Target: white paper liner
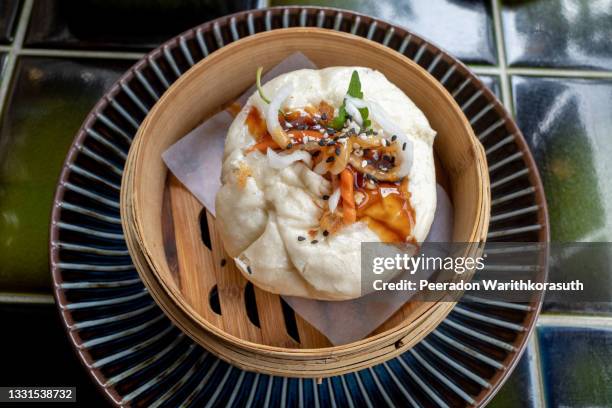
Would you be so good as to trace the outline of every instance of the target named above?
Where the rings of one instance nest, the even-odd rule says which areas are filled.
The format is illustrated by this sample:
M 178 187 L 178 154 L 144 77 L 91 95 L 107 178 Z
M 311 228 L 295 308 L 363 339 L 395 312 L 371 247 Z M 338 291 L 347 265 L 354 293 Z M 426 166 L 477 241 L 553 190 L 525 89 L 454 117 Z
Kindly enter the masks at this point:
M 223 152 L 226 134 L 233 120 L 232 116 L 225 110 L 213 116 L 182 138 L 163 153 L 162 157 L 169 169 L 204 206 L 210 213 L 215 214 L 215 197 L 221 186 L 221 172 Z M 378 327 L 412 297 L 416 293 L 407 291 L 385 292 L 375 292 L 358 299 L 347 301 L 324 301 L 286 296 L 282 297 L 298 314 L 321 332 L 335 345 L 345 344 L 362 339 Z M 432 227 L 426 241 L 431 242 L 450 242 L 453 221 L 452 205 L 445 191 L 438 184 L 437 189 L 437 206 Z M 284 73 L 306 68 L 316 69 L 315 65 L 301 53 L 294 53 L 262 76 L 262 83 Z M 242 106 L 256 89 L 254 85 L 236 100 Z

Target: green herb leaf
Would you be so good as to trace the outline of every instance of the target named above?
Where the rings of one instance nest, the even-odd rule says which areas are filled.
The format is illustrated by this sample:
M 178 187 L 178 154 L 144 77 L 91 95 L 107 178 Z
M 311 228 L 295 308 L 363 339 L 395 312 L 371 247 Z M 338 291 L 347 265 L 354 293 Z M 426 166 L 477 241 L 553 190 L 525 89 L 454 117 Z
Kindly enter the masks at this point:
M 368 108 L 364 108 L 359 108 L 358 110 L 360 113 L 363 121 L 362 125 L 362 129 L 366 129 L 371 126 L 371 120 L 369 120 L 369 112 Z
M 355 98 L 363 99 L 363 93 L 361 90 L 361 84 L 358 72 L 355 70 L 352 74 L 349 84 L 349 88 L 348 89 L 347 94 Z
M 335 130 L 339 130 L 343 128 L 347 117 L 347 113 L 345 107 L 345 102 L 343 102 L 339 109 L 338 114 L 332 121 L 329 126 L 335 129 Z
M 256 84 L 258 92 L 261 98 L 265 103 L 269 104 L 270 100 L 264 95 L 263 90 L 261 84 L 261 77 L 263 69 L 264 68 L 260 66 L 257 70 L 256 75 Z
M 347 93 L 349 96 L 360 99 L 363 99 L 363 93 L 361 89 L 361 84 L 358 72 L 354 70 L 351 76 Z M 343 102 L 339 109 L 338 114 L 329 125 L 334 129 L 338 130 L 342 129 L 347 118 L 346 105 L 346 101 Z M 361 108 L 359 111 L 362 117 L 363 121 L 362 127 L 365 129 L 371 125 L 371 121 L 368 119 L 369 113 L 368 108 Z

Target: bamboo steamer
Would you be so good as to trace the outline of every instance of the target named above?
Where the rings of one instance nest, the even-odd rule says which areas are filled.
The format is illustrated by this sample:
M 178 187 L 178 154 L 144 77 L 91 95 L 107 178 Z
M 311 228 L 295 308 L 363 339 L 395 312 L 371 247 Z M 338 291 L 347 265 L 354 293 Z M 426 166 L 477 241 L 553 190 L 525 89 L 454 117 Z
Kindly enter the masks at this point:
M 490 210 L 489 180 L 485 154 L 468 121 L 452 97 L 432 76 L 405 56 L 374 42 L 353 35 L 317 28 L 290 28 L 257 34 L 237 41 L 215 52 L 194 66 L 174 83 L 156 104 L 142 124 L 131 147 L 125 167 L 121 191 L 121 215 L 126 241 L 135 266 L 154 299 L 175 324 L 201 345 L 225 360 L 244 369 L 275 375 L 318 378 L 350 372 L 388 360 L 410 348 L 435 328 L 453 308 L 454 302 L 442 299 L 438 302 L 413 300 L 405 305 L 367 338 L 350 344 L 332 347 L 324 336 L 297 315 L 288 320 L 279 296 L 249 286 L 223 249 L 213 217 L 202 210 L 201 204 L 169 173 L 161 158 L 162 152 L 210 116 L 232 101 L 252 85 L 256 67 L 271 68 L 292 53 L 300 50 L 319 67 L 357 65 L 376 68 L 406 93 L 425 114 L 438 134 L 434 146 L 440 169 L 448 180 L 448 190 L 454 205 L 453 241 L 476 243 L 467 250 L 474 254 L 486 239 Z M 200 225 L 207 224 L 210 238 L 210 249 L 202 243 Z M 210 300 L 214 291 L 222 313 L 215 311 Z M 299 341 L 289 334 L 288 326 L 293 326 L 299 336 Z M 253 318 L 253 308 L 258 317 L 259 325 Z

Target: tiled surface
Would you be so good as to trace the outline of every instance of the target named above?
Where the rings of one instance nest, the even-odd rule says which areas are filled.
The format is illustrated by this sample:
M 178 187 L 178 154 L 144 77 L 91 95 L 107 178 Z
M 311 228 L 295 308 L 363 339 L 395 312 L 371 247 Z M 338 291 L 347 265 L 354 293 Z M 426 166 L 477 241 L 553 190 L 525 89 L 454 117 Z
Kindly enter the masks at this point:
M 85 60 L 54 58 L 22 57 L 16 65 L 12 88 L 9 92 L 7 108 L 0 127 L 0 260 L 0 279 L 3 291 L 50 291 L 50 280 L 48 262 L 48 232 L 51 203 L 61 165 L 69 146 L 86 114 L 101 95 L 130 64 L 126 61 L 117 62 L 97 59 Z
M 2 0 L 2 2 L 0 5 L 0 44 L 6 44 L 11 42 L 13 38 L 14 33 L 17 20 L 18 13 L 20 8 L 20 0 Z
M 517 121 L 527 140 L 539 167 L 547 193 L 552 240 L 557 241 L 612 241 L 612 167 L 609 160 L 612 155 L 611 133 L 612 127 L 612 80 L 594 79 L 540 78 L 517 76 L 512 78 L 512 88 Z
M 496 95 L 498 99 L 502 99 L 499 77 L 495 76 L 483 75 L 479 75 L 479 79 Z
M 315 0 L 320 4 L 349 8 L 396 22 L 430 39 L 470 64 L 489 88 L 512 109 L 534 153 L 545 183 L 553 240 L 610 240 L 611 187 L 612 77 L 612 0 L 431 0 L 425 1 L 375 0 Z M 1 45 L 0 105 L 5 111 L 0 126 L 0 292 L 35 292 L 50 293 L 47 248 L 49 214 L 55 182 L 68 145 L 90 107 L 117 76 L 132 63 L 125 51 L 150 49 L 180 31 L 226 11 L 230 5 L 251 3 L 198 0 L 175 1 L 21 0 L 24 15 L 32 14 L 28 25 L 18 32 L 26 32 L 25 44 L 16 38 L 13 58 L 3 58 L 10 46 Z M 607 327 L 612 327 L 612 306 L 579 304 L 570 308 L 547 304 L 544 312 L 556 312 L 555 318 L 571 328 L 561 328 L 545 319 L 538 328 L 538 347 L 529 349 L 491 407 L 539 406 L 544 397 L 547 406 L 611 406 L 611 330 L 595 327 L 581 316 L 597 314 Z M 43 384 L 52 378 L 87 389 L 86 379 L 66 344 L 52 306 L 2 305 L 0 301 L 0 320 L 12 329 L 0 358 L 4 372 L 24 381 L 34 377 Z M 603 287 L 612 287 L 612 274 L 581 267 L 581 276 L 596 280 Z M 0 5 L 0 44 L 6 44 L 6 18 L 15 0 L 3 0 Z M 46 348 L 32 347 L 40 333 L 45 333 Z M 82 50 L 98 58 L 82 59 L 77 51 L 66 54 L 65 49 Z M 69 377 L 55 377 L 48 367 L 60 367 Z M 296 3 L 292 0 L 272 0 L 275 4 Z M 26 364 L 16 364 L 17 358 L 26 358 Z M 99 50 L 116 52 L 98 55 Z M 37 53 L 51 56 L 31 56 Z
M 612 406 L 612 349 L 612 327 L 586 329 L 577 325 L 577 327 L 541 327 L 538 331 L 538 338 L 540 347 L 546 399 L 550 407 L 608 407 Z
M 35 2 L 30 23 L 26 37 L 26 45 L 35 47 L 109 49 L 146 49 L 155 47 L 164 41 L 194 26 L 219 16 L 237 11 L 254 7 L 255 0 L 200 0 L 178 1 L 129 1 L 113 0 L 109 1 L 89 0 L 46 0 Z
M 511 79 L 517 121 L 525 136 L 537 162 L 547 195 L 552 240 L 560 242 L 592 241 L 597 242 L 612 240 L 612 167 L 609 160 L 612 155 L 610 136 L 612 129 L 612 79 L 578 79 L 516 76 Z M 586 282 L 594 282 L 600 293 L 592 295 L 595 302 L 586 303 L 564 302 L 545 302 L 544 310 L 550 312 L 590 313 L 612 315 L 612 300 L 609 294 L 612 287 L 612 270 L 609 259 L 583 259 L 580 253 L 575 253 L 551 269 L 550 274 L 556 274 L 558 280 L 570 281 L 578 277 Z
M 76 387 L 76 393 L 78 404 L 65 404 L 83 407 L 107 407 L 106 403 L 88 376 L 84 372 L 69 342 L 59 318 L 55 305 L 12 305 L 0 304 L 0 320 L 3 326 L 2 345 L 0 349 L 0 359 L 2 366 L 0 373 L 0 385 L 5 386 L 13 386 L 36 385 Z M 27 404 L 17 404 L 17 406 L 27 406 Z
M 612 0 L 551 0 L 529 1 L 503 0 L 504 5 L 502 15 L 507 57 L 509 65 L 544 67 L 572 67 L 610 70 L 612 66 Z
M 538 388 L 538 380 L 535 375 L 533 367 L 537 362 L 538 357 L 534 349 L 534 346 L 530 345 L 525 351 L 516 367 L 506 382 L 503 387 L 493 399 L 488 406 L 490 408 L 513 408 L 517 407 L 528 408 L 536 408 L 541 406 L 541 399 Z
M 387 20 L 403 26 L 414 32 L 422 35 L 466 62 L 488 64 L 494 64 L 497 59 L 494 43 L 490 1 L 486 0 L 461 1 L 451 0 L 406 1 L 388 0 L 364 1 L 365 0 L 271 0 L 270 5 L 319 5 L 349 9 L 357 11 Z

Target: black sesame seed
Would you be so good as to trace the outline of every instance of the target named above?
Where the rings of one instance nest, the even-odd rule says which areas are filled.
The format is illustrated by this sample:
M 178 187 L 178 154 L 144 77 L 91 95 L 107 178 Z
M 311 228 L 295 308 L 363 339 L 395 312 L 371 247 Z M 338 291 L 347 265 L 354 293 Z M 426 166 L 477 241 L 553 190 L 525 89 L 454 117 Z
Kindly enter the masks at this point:
M 247 266 L 247 270 L 249 274 L 252 274 L 252 270 L 250 266 Z
M 339 156 L 341 152 L 341 151 L 340 147 L 336 147 L 335 152 L 336 155 Z
M 329 195 L 323 195 L 322 198 L 324 200 L 328 200 L 329 199 Z
M 324 139 L 320 139 L 318 143 L 320 147 L 321 146 L 325 146 L 326 145 L 326 141 Z
M 407 147 L 407 143 L 405 141 L 402 146 L 402 150 L 403 152 L 406 148 Z
M 286 149 L 291 149 L 293 146 L 292 142 L 291 144 L 290 142 L 288 145 L 287 143 Z
M 320 153 L 320 150 L 318 150 L 314 152 L 310 155 L 313 157 L 317 157 Z
M 322 113 L 321 118 L 324 122 L 325 121 L 328 119 L 327 113 Z
M 331 146 L 335 145 L 336 141 L 335 143 L 335 140 L 331 140 L 327 142 L 328 147 L 329 146 Z
M 391 138 L 391 141 L 395 141 L 397 138 L 396 134 L 395 136 L 394 134 Z
M 318 242 L 318 240 L 314 239 L 316 240 L 312 240 L 311 243 L 312 244 L 317 244 Z
M 323 236 L 328 236 L 329 234 L 330 233 L 326 230 L 323 231 Z
M 299 236 L 297 237 L 298 241 L 304 241 L 306 238 L 303 236 Z
M 329 163 L 333 162 L 335 161 L 335 157 L 333 156 L 331 156 L 327 158 L 326 162 Z
M 328 128 L 327 131 L 327 133 L 331 134 L 335 134 L 336 132 L 337 131 L 333 128 Z
M 221 259 L 220 263 L 221 267 L 224 267 L 225 266 L 227 262 L 225 258 Z

